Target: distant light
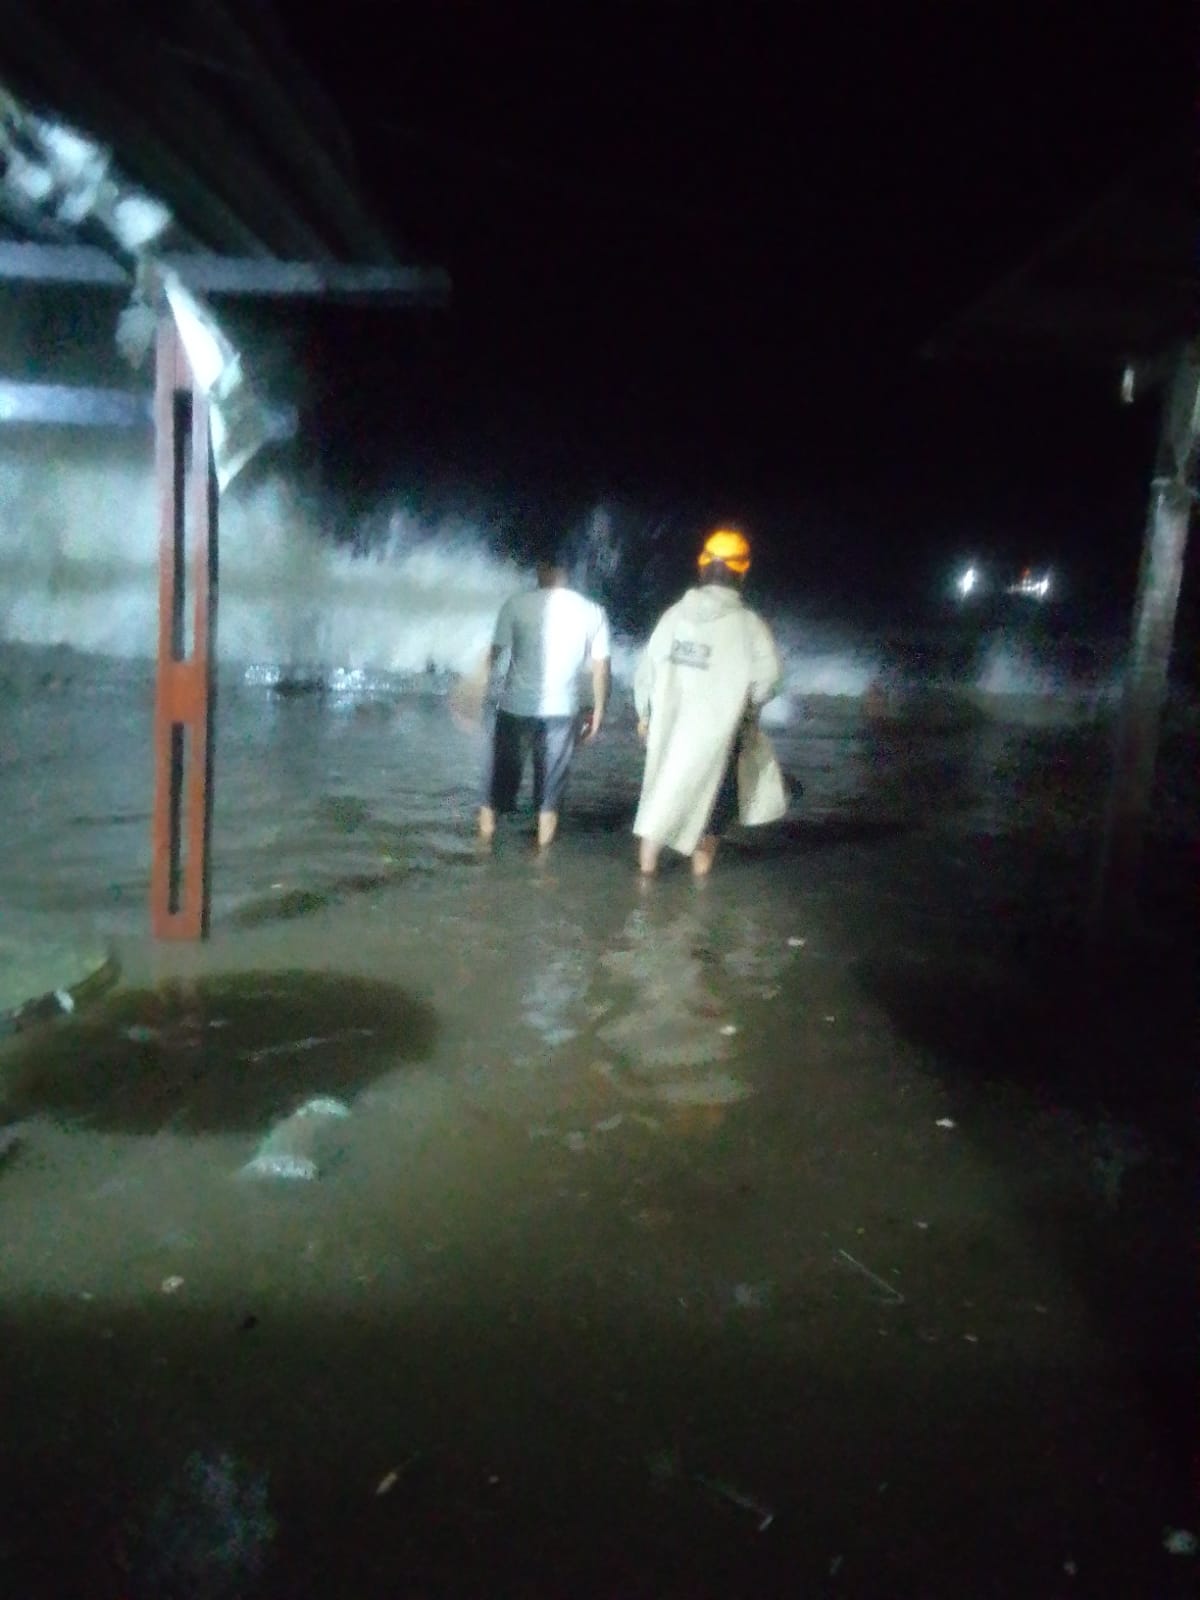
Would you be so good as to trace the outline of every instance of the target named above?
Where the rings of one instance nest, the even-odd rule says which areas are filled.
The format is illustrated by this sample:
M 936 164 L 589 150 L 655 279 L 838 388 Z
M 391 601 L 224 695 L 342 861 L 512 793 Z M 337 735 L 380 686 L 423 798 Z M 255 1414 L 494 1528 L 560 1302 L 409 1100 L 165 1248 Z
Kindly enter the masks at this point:
M 1009 587 L 1008 593 L 1028 598 L 1043 600 L 1049 596 L 1051 585 L 1051 577 L 1048 571 L 1036 576 L 1026 568 L 1018 582 Z
M 960 576 L 957 583 L 957 587 L 960 594 L 964 598 L 970 595 L 977 586 L 979 581 L 979 573 L 975 566 L 970 566 Z

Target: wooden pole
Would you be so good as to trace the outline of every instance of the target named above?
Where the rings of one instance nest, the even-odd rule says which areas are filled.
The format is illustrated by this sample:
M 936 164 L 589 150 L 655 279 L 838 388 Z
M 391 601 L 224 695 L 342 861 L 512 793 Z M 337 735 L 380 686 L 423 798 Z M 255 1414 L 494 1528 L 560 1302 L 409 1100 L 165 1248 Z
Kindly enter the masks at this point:
M 217 507 L 207 401 L 194 382 L 173 319 L 164 315 L 158 329 L 155 403 L 156 465 L 159 500 L 159 627 L 154 731 L 155 773 L 151 881 L 151 926 L 156 938 L 196 940 L 207 934 L 210 891 L 209 854 L 212 790 L 211 748 L 217 548 Z
M 1091 918 L 1092 937 L 1102 938 L 1130 932 L 1134 925 L 1145 830 L 1150 810 L 1161 720 L 1167 693 L 1169 667 L 1193 495 L 1192 481 L 1200 436 L 1200 346 L 1193 344 L 1178 353 L 1168 385 L 1134 613 L 1132 636 L 1117 727 L 1112 779 Z

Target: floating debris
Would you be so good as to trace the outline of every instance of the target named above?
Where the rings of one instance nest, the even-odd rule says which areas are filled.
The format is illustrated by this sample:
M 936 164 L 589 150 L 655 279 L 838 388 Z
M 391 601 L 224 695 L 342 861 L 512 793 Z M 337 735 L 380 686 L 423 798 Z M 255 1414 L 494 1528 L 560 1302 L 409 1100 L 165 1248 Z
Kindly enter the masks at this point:
M 250 1162 L 241 1171 L 247 1177 L 311 1181 L 320 1176 L 319 1151 L 330 1123 L 347 1119 L 351 1113 L 343 1103 L 328 1097 L 315 1097 L 273 1127 Z
M 701 1474 L 693 1474 L 694 1480 L 714 1495 L 752 1514 L 757 1520 L 757 1532 L 762 1533 L 768 1530 L 774 1521 L 775 1513 L 760 1501 L 725 1480 L 713 1479 Z
M 947 1129 L 954 1129 L 957 1123 L 950 1117 L 938 1118 L 935 1125 L 940 1128 Z
M 172 1295 L 178 1292 L 185 1284 L 185 1280 L 182 1276 L 172 1275 L 167 1277 L 162 1281 L 161 1288 L 161 1292 L 166 1295 Z
M 903 1303 L 905 1299 L 904 1295 L 886 1280 L 881 1277 L 844 1249 L 839 1248 L 836 1253 L 845 1262 L 887 1294 L 894 1303 Z
M 380 1480 L 374 1492 L 377 1499 L 386 1495 L 395 1487 L 401 1477 L 419 1458 L 419 1452 L 415 1452 L 397 1467 L 388 1471 Z

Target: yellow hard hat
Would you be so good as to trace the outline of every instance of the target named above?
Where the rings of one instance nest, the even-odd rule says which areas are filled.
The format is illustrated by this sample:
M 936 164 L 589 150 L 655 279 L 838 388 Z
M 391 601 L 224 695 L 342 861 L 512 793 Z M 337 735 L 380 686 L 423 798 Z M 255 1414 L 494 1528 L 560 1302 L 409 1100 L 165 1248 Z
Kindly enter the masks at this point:
M 701 570 L 718 561 L 738 575 L 744 575 L 750 567 L 750 544 L 743 534 L 733 529 L 719 529 L 710 534 L 697 560 Z

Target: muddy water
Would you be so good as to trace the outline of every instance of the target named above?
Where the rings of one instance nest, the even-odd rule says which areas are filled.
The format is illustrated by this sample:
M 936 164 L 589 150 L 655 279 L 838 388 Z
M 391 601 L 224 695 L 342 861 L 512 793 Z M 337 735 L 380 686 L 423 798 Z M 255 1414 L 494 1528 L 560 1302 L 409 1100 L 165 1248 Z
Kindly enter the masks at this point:
M 582 761 L 560 845 L 539 863 L 520 823 L 483 857 L 469 839 L 476 750 L 426 702 L 361 709 L 245 700 L 229 714 L 214 937 L 203 949 L 155 949 L 138 934 L 142 817 L 130 784 L 135 722 L 92 687 L 112 716 L 88 763 L 48 749 L 3 770 L 9 794 L 40 781 L 42 805 L 20 811 L 24 846 L 3 859 L 6 890 L 28 910 L 61 915 L 70 889 L 116 944 L 124 980 L 102 1004 L 6 1046 L 0 1062 L 10 1143 L 0 1160 L 1 1570 L 12 1593 L 113 1595 L 1027 1595 L 1191 1593 L 1189 1560 L 1163 1550 L 1164 1528 L 1195 1526 L 1190 1496 L 1189 1168 L 1178 1141 L 1187 1000 L 1169 961 L 1126 974 L 1123 1006 L 1073 976 L 1061 935 L 1081 885 L 1079 822 L 1095 810 L 1087 736 L 1014 728 L 899 734 L 818 717 L 780 743 L 808 793 L 788 826 L 733 841 L 706 887 L 675 871 L 643 890 L 631 874 L 627 828 L 637 755 L 622 731 Z M 345 1108 L 306 1149 L 320 1176 L 271 1180 L 246 1169 L 283 1119 L 316 1096 Z

